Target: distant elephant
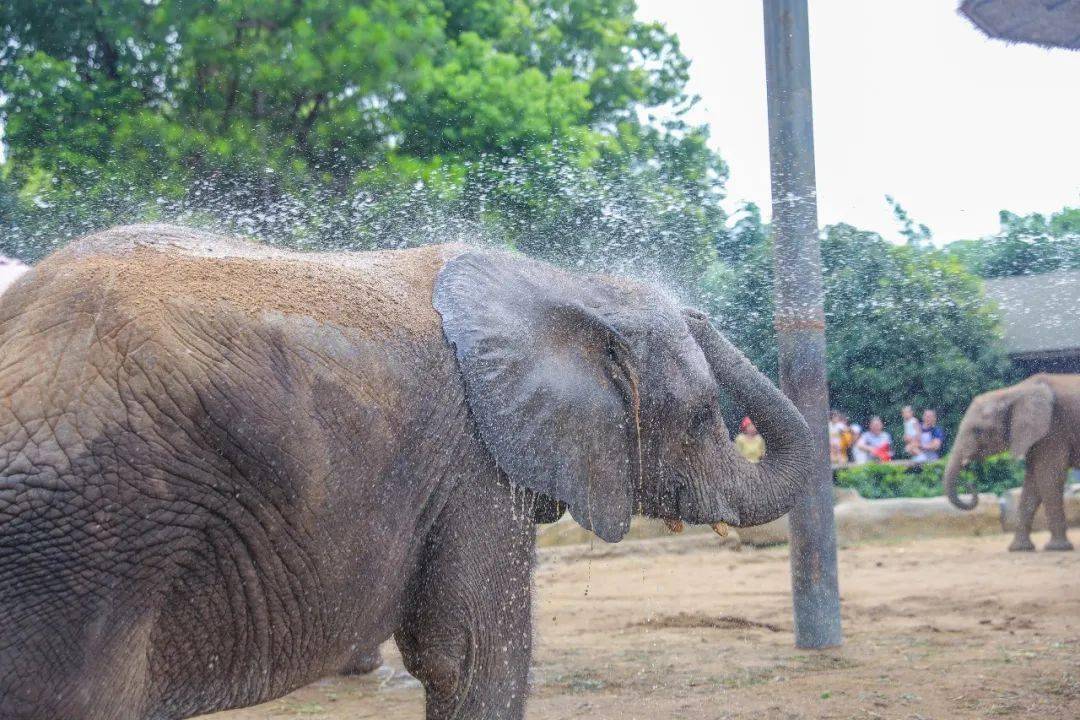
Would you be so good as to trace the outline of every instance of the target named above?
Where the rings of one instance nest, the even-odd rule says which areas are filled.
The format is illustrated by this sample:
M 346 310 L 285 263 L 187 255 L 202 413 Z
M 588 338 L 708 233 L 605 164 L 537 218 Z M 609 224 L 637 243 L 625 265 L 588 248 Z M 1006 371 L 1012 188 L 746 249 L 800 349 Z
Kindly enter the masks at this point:
M 565 506 L 578 522 L 609 543 L 623 538 L 633 513 L 691 523 L 761 524 L 786 513 L 804 486 L 813 453 L 809 428 L 792 404 L 697 312 L 682 309 L 653 287 L 615 277 L 574 275 L 518 255 L 454 245 L 357 254 L 298 254 L 163 225 L 121 227 L 83 239 L 43 261 L 0 301 L 0 713 L 4 720 L 119 720 L 181 718 L 267 701 L 343 668 L 358 670 L 391 635 L 426 690 L 427 718 L 521 718 L 531 645 L 531 573 L 537 516 L 553 520 Z M 762 463 L 750 465 L 738 455 L 717 409 L 722 390 L 746 407 L 769 445 Z
M 1039 374 L 1013 386 L 981 394 L 973 399 L 962 421 L 943 478 L 946 491 L 953 504 L 962 509 L 973 509 L 979 498 L 973 491 L 971 501 L 964 501 L 958 496 L 957 477 L 960 470 L 970 462 L 1007 450 L 1027 463 L 1019 506 L 1019 520 L 1014 539 L 1008 549 L 1015 551 L 1035 550 L 1030 538 L 1033 519 L 1040 502 L 1044 506 L 1051 537 L 1045 550 L 1072 550 L 1073 546 L 1067 538 L 1067 525 L 1063 501 L 1063 490 L 1070 467 L 1080 467 L 1080 374 Z

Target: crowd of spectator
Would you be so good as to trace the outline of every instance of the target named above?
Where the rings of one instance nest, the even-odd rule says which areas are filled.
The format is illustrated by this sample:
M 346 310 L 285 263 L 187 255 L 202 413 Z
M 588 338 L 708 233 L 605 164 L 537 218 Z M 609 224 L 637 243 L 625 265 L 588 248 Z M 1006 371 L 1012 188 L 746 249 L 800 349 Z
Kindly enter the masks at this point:
M 840 410 L 832 410 L 830 417 L 829 429 L 830 457 L 832 464 L 879 462 L 888 462 L 894 459 L 894 446 L 892 436 L 884 428 L 881 416 L 872 416 L 865 430 Z M 945 441 L 944 431 L 937 423 L 936 410 L 924 408 L 920 422 L 911 406 L 904 406 L 901 411 L 903 434 L 902 449 L 903 457 L 916 462 L 927 462 L 939 459 L 943 453 Z
M 870 462 L 890 462 L 895 458 L 893 437 L 885 428 L 882 418 L 877 415 L 870 417 L 865 429 L 837 409 L 830 412 L 828 429 L 830 453 L 830 460 L 833 465 L 852 464 L 862 464 Z M 903 456 L 915 462 L 928 462 L 939 459 L 944 453 L 945 436 L 942 428 L 937 424 L 936 410 L 924 408 L 920 422 L 911 406 L 904 406 L 901 411 L 903 437 L 901 445 Z M 736 448 L 742 456 L 751 462 L 759 462 L 766 452 L 765 443 L 750 418 L 744 417 L 735 440 Z

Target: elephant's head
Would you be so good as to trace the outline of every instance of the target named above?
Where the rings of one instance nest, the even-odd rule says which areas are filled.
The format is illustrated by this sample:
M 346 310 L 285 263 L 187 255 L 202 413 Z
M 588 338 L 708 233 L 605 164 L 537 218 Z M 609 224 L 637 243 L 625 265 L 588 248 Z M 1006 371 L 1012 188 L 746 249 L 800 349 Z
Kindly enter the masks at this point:
M 958 496 L 957 477 L 966 464 L 1009 450 L 1016 458 L 1023 458 L 1031 446 L 1044 437 L 1050 430 L 1054 399 L 1053 394 L 1048 385 L 1034 378 L 1014 386 L 981 394 L 973 399 L 962 421 L 943 476 L 944 487 L 951 502 L 961 509 L 973 509 L 978 503 L 978 494 L 973 487 L 971 500 L 965 501 Z
M 437 280 L 434 296 L 447 339 L 455 346 L 470 408 L 484 443 L 512 483 L 564 503 L 578 522 L 611 543 L 623 537 L 635 512 L 669 521 L 744 526 L 764 523 L 787 512 L 806 483 L 813 454 L 811 437 L 805 421 L 789 400 L 699 313 L 679 308 L 655 288 L 605 276 L 578 277 L 541 263 L 502 252 L 469 252 L 449 262 Z M 736 451 L 718 409 L 720 392 L 728 392 L 745 407 L 766 441 L 768 451 L 760 464 L 747 463 Z

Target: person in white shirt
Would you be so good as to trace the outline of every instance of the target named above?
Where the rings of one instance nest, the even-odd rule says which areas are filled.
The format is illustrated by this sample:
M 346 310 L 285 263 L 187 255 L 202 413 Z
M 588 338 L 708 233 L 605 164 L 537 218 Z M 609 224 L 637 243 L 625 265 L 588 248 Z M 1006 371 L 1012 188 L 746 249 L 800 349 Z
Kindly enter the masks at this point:
M 859 448 L 859 439 L 863 433 L 863 429 L 859 424 L 852 422 L 849 426 L 852 438 L 851 455 L 853 463 L 862 464 L 867 462 L 870 458 Z
M 944 449 L 945 434 L 942 428 L 936 424 L 936 411 L 929 409 L 923 410 L 922 430 L 919 443 L 919 453 L 912 459 L 919 462 L 928 462 L 940 459 Z
M 903 420 L 904 434 L 904 444 L 905 452 L 910 458 L 920 453 L 919 445 L 922 431 L 922 427 L 919 421 L 915 416 L 912 406 L 907 405 L 902 408 L 901 412 Z
M 857 442 L 855 448 L 862 460 L 856 460 L 860 462 L 867 462 L 872 459 L 879 461 L 886 462 L 891 459 L 891 448 L 892 442 L 891 435 L 884 428 L 882 419 L 878 416 L 873 416 L 870 421 L 868 430 L 862 433 Z

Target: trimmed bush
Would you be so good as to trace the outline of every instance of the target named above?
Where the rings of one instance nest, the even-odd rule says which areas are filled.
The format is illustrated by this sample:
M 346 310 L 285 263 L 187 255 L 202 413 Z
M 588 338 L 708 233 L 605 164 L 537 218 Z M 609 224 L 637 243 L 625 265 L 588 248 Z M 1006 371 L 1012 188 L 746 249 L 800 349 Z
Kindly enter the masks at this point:
M 869 464 L 835 471 L 836 486 L 856 489 L 864 498 L 873 499 L 907 497 L 933 497 L 945 494 L 941 478 L 947 461 L 939 460 L 919 466 L 908 467 L 886 464 Z M 1022 485 L 1024 474 L 1022 463 L 1013 459 L 1007 454 L 1000 454 L 980 463 L 974 463 L 961 473 L 959 486 L 962 493 L 966 492 L 970 478 L 974 476 L 978 492 L 991 492 L 999 495 L 1011 488 Z

